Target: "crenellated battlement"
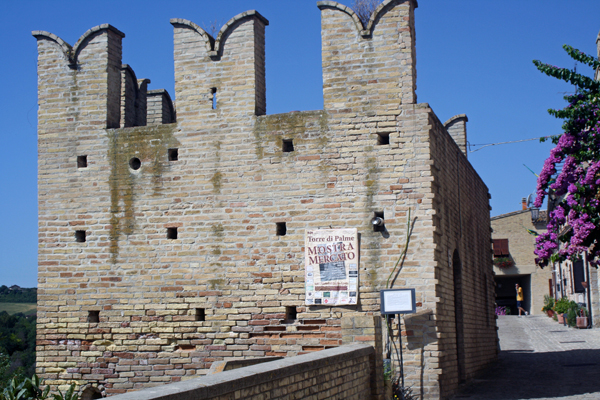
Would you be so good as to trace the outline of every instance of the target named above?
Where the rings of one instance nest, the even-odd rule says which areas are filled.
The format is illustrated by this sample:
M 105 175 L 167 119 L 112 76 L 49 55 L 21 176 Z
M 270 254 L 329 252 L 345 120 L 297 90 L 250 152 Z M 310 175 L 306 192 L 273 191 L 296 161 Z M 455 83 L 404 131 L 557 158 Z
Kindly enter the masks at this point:
M 220 30 L 215 39 L 195 23 L 182 19 L 171 19 L 174 30 L 175 93 L 178 116 L 184 123 L 192 123 L 235 115 L 241 118 L 256 115 L 266 115 L 265 39 L 265 31 L 268 21 L 256 11 L 252 10 L 240 14 L 229 20 Z
M 121 118 L 120 127 L 145 126 L 147 123 L 147 87 L 151 79 L 142 79 L 138 80 L 132 68 L 128 64 L 123 64 L 121 69 L 122 73 L 121 78 Z
M 229 34 L 246 19 L 256 18 L 266 26 L 269 24 L 268 20 L 255 10 L 250 10 L 239 14 L 230 19 L 227 23 L 223 25 L 217 34 L 217 39 L 214 38 L 202 28 L 193 22 L 185 19 L 175 18 L 170 20 L 171 24 L 175 26 L 177 25 L 186 26 L 195 31 L 205 40 L 206 47 L 208 55 L 216 61 L 221 57 L 224 43 Z
M 337 112 L 349 109 L 354 111 L 369 112 L 397 109 L 403 104 L 416 104 L 416 65 L 414 27 L 414 10 L 418 4 L 412 0 L 385 0 L 372 14 L 366 28 L 356 14 L 349 8 L 333 1 L 321 1 L 317 3 L 321 11 L 322 23 L 322 57 L 324 106 L 327 111 Z
M 125 34 L 109 24 L 104 24 L 91 28 L 85 32 L 78 40 L 74 46 L 71 46 L 59 37 L 51 33 L 44 31 L 33 31 L 31 34 L 39 40 L 47 40 L 55 42 L 61 49 L 71 69 L 78 69 L 78 57 L 82 49 L 86 47 L 91 40 L 97 35 L 100 35 L 106 32 L 110 31 L 119 37 L 124 38 Z
M 317 1 L 317 6 L 322 10 L 328 8 L 338 10 L 349 15 L 353 20 L 357 30 L 359 31 L 362 38 L 366 39 L 372 37 L 373 31 L 380 18 L 390 9 L 395 6 L 397 2 L 394 0 L 387 0 L 382 2 L 372 13 L 368 21 L 366 27 L 353 9 L 337 2 L 328 0 Z M 415 9 L 417 6 L 417 0 L 411 0 Z
M 323 93 L 325 110 L 332 112 L 351 110 L 373 113 L 375 109 L 388 110 L 416 102 L 416 81 L 414 31 L 414 9 L 417 5 L 415 0 L 384 0 L 373 13 L 365 27 L 352 9 L 333 1 L 321 1 L 316 4 L 321 11 L 322 31 Z M 132 68 L 121 62 L 122 32 L 107 23 L 87 30 L 73 47 L 54 34 L 40 31 L 32 32 L 38 40 L 40 117 L 52 116 L 44 125 L 61 124 L 58 115 L 46 108 L 46 94 L 50 98 L 71 99 L 69 110 L 76 110 L 75 98 L 80 107 L 75 118 L 80 124 L 85 117 L 92 126 L 103 125 L 108 128 L 143 126 L 149 121 L 149 101 L 153 101 L 152 115 L 162 114 L 162 118 L 152 118 L 153 123 L 170 123 L 175 121 L 175 108 L 168 94 L 158 97 L 158 92 L 149 93 L 147 87 L 151 80 L 143 80 L 138 83 Z M 182 123 L 196 123 L 226 116 L 248 117 L 266 114 L 265 28 L 270 22 L 254 9 L 235 16 L 223 25 L 215 38 L 192 21 L 176 18 L 170 20 L 174 30 L 175 97 L 177 101 L 177 114 Z M 93 109 L 86 106 L 92 103 L 97 104 Z
M 107 23 L 90 29 L 83 34 L 73 47 L 54 34 L 42 31 L 31 32 L 38 41 L 38 89 L 40 125 L 49 131 L 61 130 L 70 125 L 77 125 L 80 131 L 82 124 L 92 127 L 118 128 L 122 127 L 145 126 L 147 122 L 147 87 L 149 79 L 138 80 L 132 68 L 126 64 L 121 64 L 122 52 L 122 40 L 126 35 Z M 160 113 L 169 114 L 168 123 L 174 122 L 175 112 L 169 94 L 160 98 L 156 106 L 161 108 Z

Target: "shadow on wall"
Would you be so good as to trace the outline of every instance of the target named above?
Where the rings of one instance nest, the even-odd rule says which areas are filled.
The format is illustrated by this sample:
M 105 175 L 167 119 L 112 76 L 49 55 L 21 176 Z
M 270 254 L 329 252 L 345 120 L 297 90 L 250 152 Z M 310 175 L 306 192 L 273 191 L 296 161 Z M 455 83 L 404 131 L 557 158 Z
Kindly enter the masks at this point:
M 425 347 L 433 343 L 437 342 L 435 327 L 432 319 L 433 311 L 429 309 L 426 309 L 421 312 L 406 315 L 403 319 L 404 328 L 407 333 L 406 339 L 407 341 L 407 349 L 412 350 L 420 349 L 419 374 L 420 394 L 420 398 L 424 400 L 424 372 L 425 368 L 424 361 L 424 357 Z

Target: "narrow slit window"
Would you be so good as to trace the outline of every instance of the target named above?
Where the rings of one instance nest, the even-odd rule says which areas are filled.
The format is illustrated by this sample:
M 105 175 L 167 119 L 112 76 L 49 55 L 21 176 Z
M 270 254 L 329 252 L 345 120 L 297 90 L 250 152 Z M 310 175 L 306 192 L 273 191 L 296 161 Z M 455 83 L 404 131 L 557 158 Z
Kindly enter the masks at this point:
M 77 156 L 77 167 L 80 168 L 87 168 L 87 155 Z
M 167 228 L 167 239 L 177 239 L 178 237 L 178 229 L 175 227 L 171 227 L 173 228 Z
M 212 100 L 212 108 L 214 111 L 217 107 L 217 89 L 218 88 L 215 87 L 211 88 Z
M 276 224 L 276 235 L 279 236 L 285 236 L 287 232 L 286 222 L 279 222 L 277 223 Z
M 286 320 L 291 321 L 293 321 L 297 319 L 297 308 L 294 306 L 286 306 Z
M 203 308 L 196 308 L 195 311 L 195 321 L 205 321 L 205 309 Z
M 86 231 L 84 230 L 76 230 L 75 232 L 75 236 L 76 242 L 81 242 L 79 243 L 86 242 Z
M 293 152 L 294 150 L 293 139 L 283 139 L 282 144 L 282 151 L 285 152 Z
M 377 134 L 377 144 L 380 145 L 388 145 L 390 144 L 390 140 L 389 133 L 380 133 L 382 134 Z
M 170 148 L 172 149 L 168 149 L 168 160 L 171 161 L 177 161 L 178 159 L 178 149 L 176 148 Z
M 88 312 L 88 322 L 91 323 L 99 323 L 99 311 L 95 311 L 91 310 L 89 311 Z
M 382 211 L 378 212 L 376 211 L 372 220 L 373 222 L 373 231 L 376 232 L 383 232 L 385 231 L 384 218 L 384 212 Z

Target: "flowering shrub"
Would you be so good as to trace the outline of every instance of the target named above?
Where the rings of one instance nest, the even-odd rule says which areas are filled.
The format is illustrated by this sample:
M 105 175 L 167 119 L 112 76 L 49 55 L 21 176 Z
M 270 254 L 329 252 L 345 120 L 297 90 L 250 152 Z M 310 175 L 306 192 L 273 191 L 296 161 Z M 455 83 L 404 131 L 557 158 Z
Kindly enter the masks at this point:
M 549 110 L 550 115 L 563 119 L 563 134 L 553 137 L 552 141 L 556 146 L 550 153 L 550 157 L 546 160 L 537 184 L 537 195 L 534 205 L 540 208 L 545 197 L 549 196 L 556 205 L 549 213 L 547 232 L 539 235 L 536 239 L 536 263 L 542 267 L 551 262 L 559 262 L 567 259 L 576 260 L 582 252 L 588 251 L 592 244 L 600 242 L 600 218 L 598 211 L 600 192 L 600 82 L 571 70 L 542 63 L 536 60 L 534 64 L 542 72 L 575 85 L 577 89 L 576 94 L 564 96 L 568 104 L 563 110 Z M 572 58 L 595 69 L 600 68 L 600 61 L 569 46 L 562 46 Z M 600 260 L 600 246 L 596 246 L 588 258 L 595 267 Z M 551 179 L 557 172 L 556 165 L 562 162 L 563 166 L 556 179 Z M 559 251 L 558 241 L 565 243 Z
M 514 263 L 510 258 L 506 257 L 499 257 L 494 259 L 494 265 L 495 265 L 500 268 L 508 268 L 513 266 L 515 264 Z
M 507 307 L 501 306 L 497 306 L 495 309 L 495 314 L 498 315 L 510 315 L 510 309 Z
M 544 305 L 542 309 L 541 309 L 543 312 L 547 312 L 554 309 L 554 306 L 555 302 L 554 298 L 548 295 L 544 295 Z

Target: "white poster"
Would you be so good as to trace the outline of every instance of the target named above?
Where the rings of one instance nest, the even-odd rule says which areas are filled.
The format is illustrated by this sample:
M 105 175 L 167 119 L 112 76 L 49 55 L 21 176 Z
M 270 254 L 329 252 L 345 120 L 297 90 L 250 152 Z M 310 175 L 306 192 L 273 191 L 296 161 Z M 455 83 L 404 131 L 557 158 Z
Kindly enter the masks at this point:
M 348 305 L 357 304 L 358 297 L 359 255 L 357 229 L 329 229 L 307 230 L 305 237 L 305 305 Z

